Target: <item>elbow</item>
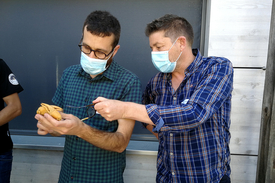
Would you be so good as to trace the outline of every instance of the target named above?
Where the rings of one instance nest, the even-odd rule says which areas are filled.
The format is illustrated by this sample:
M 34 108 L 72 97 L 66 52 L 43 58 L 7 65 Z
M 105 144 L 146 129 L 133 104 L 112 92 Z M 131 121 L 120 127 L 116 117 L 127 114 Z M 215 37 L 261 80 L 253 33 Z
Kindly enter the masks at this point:
M 122 146 L 124 147 L 120 147 L 116 148 L 115 152 L 120 153 L 124 152 L 126 149 L 126 147 Z
M 124 152 L 125 148 L 124 150 L 119 150 L 115 152 L 120 153 Z
M 118 132 L 114 133 L 117 138 L 113 138 L 115 139 L 117 139 L 113 141 L 113 148 L 114 146 L 113 151 L 114 151 L 118 153 L 121 153 L 125 151 L 128 145 L 130 140 L 130 136 L 122 134 L 121 132 Z
M 18 113 L 17 111 L 19 117 L 22 113 L 22 108 L 21 106 L 19 110 L 18 108 Z
M 15 109 L 14 113 L 15 117 L 20 116 L 22 113 L 22 109 L 21 104 L 19 107 L 18 105 Z
M 128 145 L 129 141 L 128 142 L 126 141 L 122 142 L 124 143 L 116 144 L 116 146 L 113 150 L 118 153 L 121 153 L 125 151 Z

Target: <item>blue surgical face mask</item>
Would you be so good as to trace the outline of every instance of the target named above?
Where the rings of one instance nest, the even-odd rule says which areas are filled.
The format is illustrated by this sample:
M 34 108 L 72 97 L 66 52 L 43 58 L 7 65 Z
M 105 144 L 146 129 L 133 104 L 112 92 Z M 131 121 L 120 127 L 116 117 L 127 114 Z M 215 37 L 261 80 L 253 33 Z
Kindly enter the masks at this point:
M 182 53 L 182 51 L 179 56 L 174 63 L 169 60 L 169 52 L 172 47 L 173 47 L 176 42 L 178 38 L 176 40 L 168 51 L 152 51 L 151 54 L 153 64 L 158 71 L 165 73 L 170 73 L 174 71 L 176 66 L 176 64 L 178 60 Z
M 81 52 L 81 56 L 80 63 L 82 67 L 85 72 L 91 75 L 97 75 L 103 72 L 107 69 L 106 66 L 107 62 L 113 53 L 105 60 L 98 59 L 92 58 L 91 58 L 85 54 L 86 53 Z

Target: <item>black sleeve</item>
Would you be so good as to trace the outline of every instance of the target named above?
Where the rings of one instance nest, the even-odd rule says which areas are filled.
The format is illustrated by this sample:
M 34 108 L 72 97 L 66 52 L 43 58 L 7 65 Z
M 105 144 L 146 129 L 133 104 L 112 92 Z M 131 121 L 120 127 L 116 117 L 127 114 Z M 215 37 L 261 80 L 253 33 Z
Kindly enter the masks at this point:
M 23 89 L 22 87 L 19 83 L 15 76 L 12 72 L 10 68 L 8 66 L 4 61 L 5 60 L 0 59 L 0 94 L 1 98 L 3 98 L 14 93 L 19 93 L 24 90 Z

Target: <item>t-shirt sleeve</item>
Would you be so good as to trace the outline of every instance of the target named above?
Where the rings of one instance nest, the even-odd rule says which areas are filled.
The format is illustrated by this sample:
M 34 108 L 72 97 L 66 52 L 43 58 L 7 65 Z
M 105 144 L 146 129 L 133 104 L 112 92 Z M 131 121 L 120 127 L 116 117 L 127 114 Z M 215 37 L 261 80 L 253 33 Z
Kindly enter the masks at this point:
M 21 85 L 19 83 L 14 74 L 5 62 L 1 59 L 0 60 L 0 94 L 2 98 L 3 98 L 10 95 L 14 93 L 19 93 L 24 90 L 23 89 Z

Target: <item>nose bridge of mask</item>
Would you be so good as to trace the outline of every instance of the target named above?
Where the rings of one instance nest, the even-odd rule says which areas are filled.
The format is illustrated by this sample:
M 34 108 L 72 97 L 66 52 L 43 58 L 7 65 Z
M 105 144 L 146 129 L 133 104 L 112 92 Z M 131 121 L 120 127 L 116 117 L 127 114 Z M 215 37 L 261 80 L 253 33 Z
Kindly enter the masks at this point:
M 168 51 L 161 51 L 157 52 L 152 52 L 152 58 L 155 60 L 160 61 L 164 61 L 169 60 Z

